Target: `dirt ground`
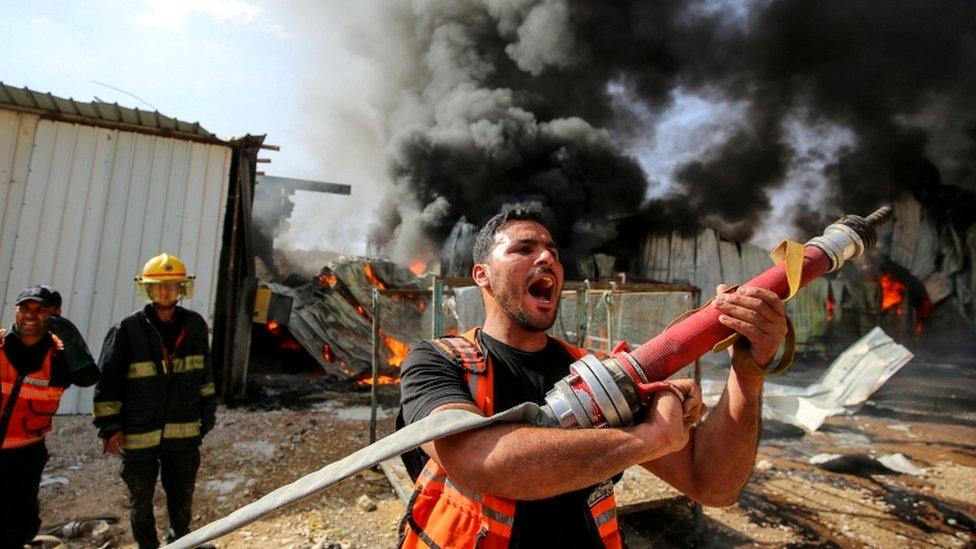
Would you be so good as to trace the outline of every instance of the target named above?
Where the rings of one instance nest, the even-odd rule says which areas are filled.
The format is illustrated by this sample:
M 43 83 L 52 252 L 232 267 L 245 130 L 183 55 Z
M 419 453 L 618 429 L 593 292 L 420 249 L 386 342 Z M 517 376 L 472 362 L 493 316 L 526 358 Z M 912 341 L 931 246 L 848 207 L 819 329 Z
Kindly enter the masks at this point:
M 976 410 L 971 399 L 976 385 L 972 372 L 949 372 L 950 385 L 963 383 L 970 392 L 933 388 L 933 395 L 915 403 L 915 410 L 898 404 L 912 378 L 910 374 L 882 389 L 857 415 L 834 417 L 813 435 L 779 424 L 766 424 L 754 476 L 734 507 L 706 510 L 699 516 L 684 498 L 646 473 L 631 469 L 617 486 L 623 528 L 630 547 L 812 546 L 817 547 L 962 547 L 976 544 Z M 250 407 L 220 408 L 217 425 L 202 445 L 202 466 L 197 480 L 193 524 L 197 528 L 274 489 L 366 445 L 369 438 L 369 392 L 336 391 L 313 378 L 288 376 L 271 384 L 264 398 Z M 394 546 L 403 506 L 383 472 L 367 473 L 345 481 L 312 498 L 217 540 L 217 547 L 349 548 Z M 48 441 L 51 456 L 41 493 L 43 523 L 47 525 L 93 515 L 113 515 L 120 520 L 103 532 L 67 540 L 68 547 L 131 547 L 126 497 L 117 457 L 103 455 L 88 416 L 59 417 Z M 896 473 L 879 466 L 872 458 L 899 452 L 921 471 L 916 475 Z M 384 387 L 379 426 L 380 436 L 392 431 L 396 387 Z M 829 470 L 810 464 L 811 457 L 824 453 L 847 456 Z M 165 530 L 165 508 L 160 489 L 156 495 L 159 531 Z

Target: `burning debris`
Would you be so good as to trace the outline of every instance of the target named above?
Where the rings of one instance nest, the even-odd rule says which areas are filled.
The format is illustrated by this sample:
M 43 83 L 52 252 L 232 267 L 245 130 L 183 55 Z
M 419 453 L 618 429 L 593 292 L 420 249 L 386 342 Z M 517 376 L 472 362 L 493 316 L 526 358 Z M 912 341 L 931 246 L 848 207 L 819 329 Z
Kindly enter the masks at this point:
M 398 370 L 412 345 L 425 335 L 423 328 L 431 323 L 424 319 L 427 297 L 420 286 L 420 280 L 410 272 L 386 260 L 371 258 L 343 257 L 324 266 L 314 280 L 295 288 L 269 282 L 264 284 L 275 292 L 292 296 L 294 304 L 287 328 L 295 343 L 303 348 L 331 375 L 363 383 L 371 383 L 373 304 L 373 290 L 379 290 L 378 306 L 382 321 L 379 334 L 381 339 L 380 351 L 381 365 L 379 383 L 396 383 L 398 378 Z

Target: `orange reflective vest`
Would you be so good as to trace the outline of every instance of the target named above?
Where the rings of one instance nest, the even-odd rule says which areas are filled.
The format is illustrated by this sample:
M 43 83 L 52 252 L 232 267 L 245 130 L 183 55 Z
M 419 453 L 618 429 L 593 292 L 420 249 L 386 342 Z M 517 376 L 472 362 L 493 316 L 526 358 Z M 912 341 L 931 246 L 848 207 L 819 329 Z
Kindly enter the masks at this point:
M 516 501 L 474 492 L 451 481 L 446 471 L 431 458 L 418 476 L 413 494 L 400 527 L 400 546 L 406 548 L 451 548 L 460 547 L 501 548 L 508 547 L 516 512 Z M 464 371 L 465 378 L 476 404 L 487 417 L 494 414 L 493 387 L 493 373 L 490 360 L 482 351 L 477 337 L 478 327 L 458 336 L 449 336 L 430 341 L 457 361 Z M 610 548 L 622 548 L 618 527 L 612 481 L 608 480 L 596 487 L 589 498 L 588 504 L 604 546 Z M 557 339 L 574 358 L 581 358 L 588 352 Z
M 0 407 L 0 417 L 9 414 L 8 426 L 2 444 L 2 449 L 18 448 L 41 441 L 51 429 L 53 417 L 59 406 L 60 399 L 65 389 L 61 387 L 50 386 L 52 363 L 52 358 L 56 348 L 52 347 L 45 356 L 41 369 L 28 375 L 21 375 L 10 363 L 0 341 L 0 384 L 2 384 L 2 407 Z M 10 404 L 11 398 L 15 399 L 11 408 Z

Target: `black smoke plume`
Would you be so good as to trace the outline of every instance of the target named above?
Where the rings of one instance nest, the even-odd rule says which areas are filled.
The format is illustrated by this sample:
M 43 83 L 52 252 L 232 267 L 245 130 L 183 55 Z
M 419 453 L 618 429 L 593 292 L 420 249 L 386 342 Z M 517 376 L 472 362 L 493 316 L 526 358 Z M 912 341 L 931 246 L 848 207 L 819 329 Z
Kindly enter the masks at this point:
M 403 258 L 441 244 L 461 217 L 478 224 L 510 202 L 538 202 L 559 219 L 557 241 L 579 254 L 593 249 L 613 232 L 592 230 L 615 216 L 664 211 L 719 228 L 725 237 L 748 240 L 770 211 L 775 193 L 798 192 L 790 218 L 808 232 L 842 212 L 863 213 L 901 193 L 923 195 L 935 169 L 935 181 L 971 190 L 976 188 L 976 3 L 969 0 L 824 1 L 820 0 L 705 0 L 680 2 L 533 0 L 417 0 L 384 9 L 391 48 L 374 48 L 375 57 L 398 67 L 393 98 L 386 105 L 391 134 L 387 162 L 398 192 L 383 203 L 371 238 Z M 669 174 L 645 173 L 638 159 L 640 137 L 658 132 L 657 123 L 682 93 L 743 105 L 742 115 L 723 139 Z M 850 136 L 846 144 L 830 154 L 818 142 L 805 147 L 826 157 L 819 175 L 820 194 L 787 190 L 792 169 L 802 160 L 787 126 L 831 127 Z M 665 192 L 648 202 L 649 183 L 671 178 Z

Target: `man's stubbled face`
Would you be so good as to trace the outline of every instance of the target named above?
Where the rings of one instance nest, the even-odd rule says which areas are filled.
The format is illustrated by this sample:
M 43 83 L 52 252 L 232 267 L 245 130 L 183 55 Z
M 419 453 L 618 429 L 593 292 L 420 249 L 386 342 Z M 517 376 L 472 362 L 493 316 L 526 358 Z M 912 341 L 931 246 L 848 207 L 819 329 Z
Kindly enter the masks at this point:
M 491 288 L 490 292 L 503 310 L 520 328 L 532 332 L 543 332 L 549 329 L 555 322 L 563 282 L 564 272 L 558 256 L 558 250 L 548 230 L 540 224 L 532 221 L 512 221 L 495 234 L 495 246 L 492 251 L 487 270 Z
M 17 305 L 15 312 L 15 324 L 17 329 L 17 333 L 21 336 L 31 338 L 41 336 L 47 331 L 47 327 L 46 323 L 51 313 L 51 307 L 36 301 L 30 300 Z

